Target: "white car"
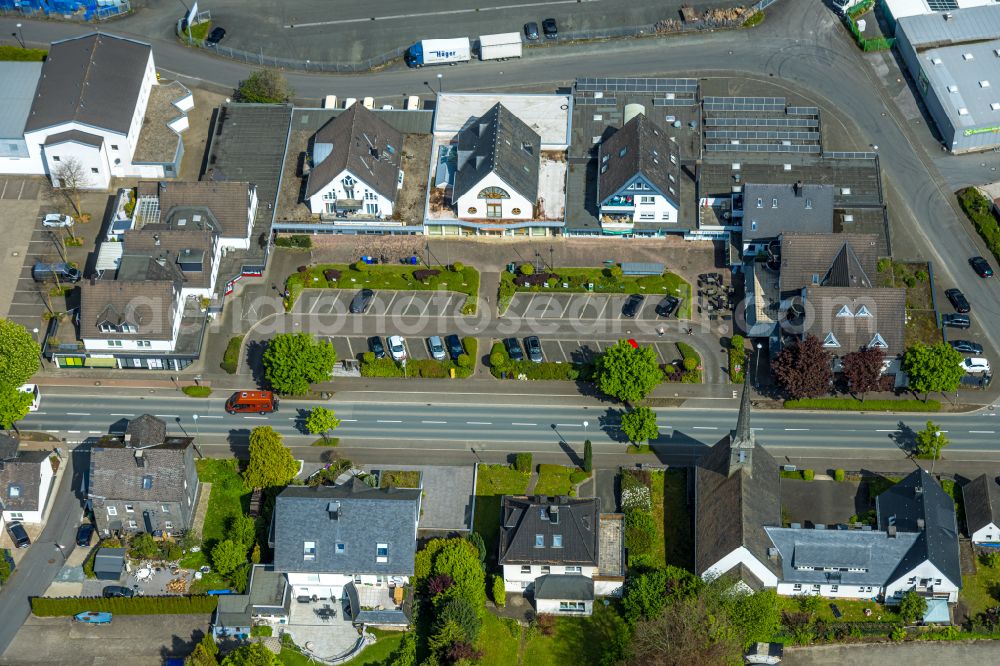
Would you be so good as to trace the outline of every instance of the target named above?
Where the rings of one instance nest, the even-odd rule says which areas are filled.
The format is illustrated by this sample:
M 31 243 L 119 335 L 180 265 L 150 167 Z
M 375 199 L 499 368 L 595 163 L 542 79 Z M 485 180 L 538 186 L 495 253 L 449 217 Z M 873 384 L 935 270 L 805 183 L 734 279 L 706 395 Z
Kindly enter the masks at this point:
M 990 365 L 987 359 L 980 357 L 965 358 L 961 364 L 966 373 L 990 373 Z
M 40 405 L 40 392 L 37 385 L 28 383 L 20 386 L 18 390 L 25 393 L 30 393 L 32 396 L 32 402 L 29 408 L 30 413 L 38 410 Z
M 55 228 L 65 228 L 73 226 L 74 222 L 72 216 L 53 213 L 50 214 L 46 214 L 43 220 L 43 226 Z
M 406 350 L 403 338 L 400 336 L 389 336 L 387 340 L 389 352 L 394 361 L 402 361 L 406 359 Z

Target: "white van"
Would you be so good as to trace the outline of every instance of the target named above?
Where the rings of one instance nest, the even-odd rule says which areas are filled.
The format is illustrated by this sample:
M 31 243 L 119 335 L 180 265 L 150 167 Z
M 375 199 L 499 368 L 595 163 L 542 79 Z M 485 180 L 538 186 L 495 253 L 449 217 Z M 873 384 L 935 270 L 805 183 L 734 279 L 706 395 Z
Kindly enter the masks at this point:
M 38 410 L 40 405 L 40 391 L 37 385 L 28 383 L 30 384 L 25 384 L 19 387 L 19 391 L 32 394 L 33 397 L 31 405 L 29 407 L 29 412 L 34 412 Z

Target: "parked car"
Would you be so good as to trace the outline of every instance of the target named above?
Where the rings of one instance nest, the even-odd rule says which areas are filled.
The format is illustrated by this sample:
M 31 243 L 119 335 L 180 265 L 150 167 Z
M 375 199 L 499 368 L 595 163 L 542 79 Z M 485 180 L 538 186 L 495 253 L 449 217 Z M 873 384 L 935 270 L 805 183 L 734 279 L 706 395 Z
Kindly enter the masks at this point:
M 953 340 L 948 343 L 956 350 L 963 353 L 974 354 L 978 355 L 983 353 L 983 348 L 981 344 L 966 340 Z
M 860 4 L 862 0 L 832 0 L 832 5 L 834 10 L 837 14 L 842 16 L 846 15 L 847 11 Z
M 349 310 L 351 314 L 363 314 L 369 309 L 375 297 L 375 291 L 366 288 L 359 291 L 350 303 Z
M 458 335 L 452 334 L 445 337 L 445 344 L 452 360 L 457 360 L 459 356 L 465 353 L 464 347 L 461 340 Z
M 524 31 L 525 37 L 529 40 L 533 41 L 539 39 L 539 28 L 537 22 L 529 22 L 524 25 Z
M 406 353 L 405 343 L 402 337 L 396 335 L 387 337 L 387 341 L 390 355 L 396 361 L 401 361 L 405 360 L 407 356 Z
M 39 262 L 34 264 L 32 268 L 32 277 L 35 282 L 44 282 L 50 280 L 57 279 L 63 282 L 75 283 L 80 281 L 82 275 L 79 269 L 72 266 L 65 262 L 47 263 L 43 263 Z
M 373 336 L 368 339 L 369 350 L 375 355 L 375 358 L 380 359 L 385 357 L 386 353 L 380 336 Z
M 673 296 L 666 296 L 656 305 L 656 313 L 662 317 L 669 317 L 674 313 L 680 302 L 678 298 Z
M 971 308 L 967 299 L 961 291 L 957 288 L 947 289 L 945 293 L 948 299 L 954 308 L 958 313 L 969 313 Z
M 89 547 L 95 529 L 93 524 L 89 523 L 83 523 L 78 528 L 76 535 L 76 545 L 83 547 Z
M 942 315 L 942 324 L 945 326 L 962 329 L 969 329 L 971 325 L 970 317 L 966 314 L 961 314 L 950 313 Z
M 135 596 L 135 591 L 129 587 L 114 585 L 104 586 L 102 593 L 104 598 L 111 598 L 120 597 L 129 598 Z
M 644 297 L 640 294 L 633 294 L 628 297 L 623 306 L 622 311 L 622 315 L 628 318 L 635 318 L 639 312 L 644 301 Z
M 980 278 L 985 278 L 992 277 L 994 273 L 992 268 L 987 260 L 980 256 L 975 256 L 969 259 L 970 264 Z
M 522 349 L 517 338 L 513 337 L 504 340 L 504 344 L 509 357 L 512 361 L 521 361 L 524 357 Z
M 211 31 L 206 38 L 206 43 L 214 45 L 219 43 L 224 37 L 226 33 L 225 29 L 221 27 L 214 27 Z
M 435 335 L 429 337 L 427 342 L 429 350 L 433 359 L 441 361 L 445 360 L 446 354 L 444 346 L 440 337 Z
M 966 373 L 974 374 L 975 373 L 990 373 L 990 366 L 988 359 L 980 357 L 973 357 L 969 358 L 965 358 L 961 364 Z
M 558 29 L 556 20 L 553 18 L 547 18 L 542 21 L 542 26 L 545 37 L 552 40 L 558 36 Z
M 74 222 L 73 218 L 68 215 L 64 215 L 56 213 L 46 214 L 42 221 L 43 226 L 53 228 L 65 228 L 73 226 Z
M 18 521 L 12 521 L 7 524 L 7 530 L 16 548 L 27 548 L 31 545 L 31 541 L 27 533 L 22 524 Z
M 535 363 L 541 363 L 544 359 L 542 350 L 538 336 L 530 336 L 525 338 L 524 344 L 529 360 Z

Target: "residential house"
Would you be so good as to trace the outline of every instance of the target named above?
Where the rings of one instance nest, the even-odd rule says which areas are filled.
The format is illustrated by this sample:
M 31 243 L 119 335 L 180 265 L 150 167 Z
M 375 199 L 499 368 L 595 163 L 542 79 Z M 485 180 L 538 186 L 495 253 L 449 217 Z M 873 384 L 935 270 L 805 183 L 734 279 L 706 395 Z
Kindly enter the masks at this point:
M 253 626 L 266 623 L 272 625 L 287 625 L 289 621 L 291 596 L 289 586 L 285 576 L 274 570 L 273 566 L 257 564 L 252 566 L 245 594 L 221 595 L 213 619 L 211 627 L 215 639 L 248 636 Z
M 308 201 L 311 213 L 326 218 L 372 218 L 379 219 L 392 217 L 397 196 L 403 182 L 401 163 L 403 134 L 361 104 L 352 104 L 350 108 L 327 123 L 314 136 L 312 152 L 312 166 L 309 171 L 305 196 Z
M 100 439 L 91 449 L 87 494 L 98 532 L 104 536 L 117 533 L 133 534 L 143 532 L 155 535 L 179 535 L 191 528 L 197 502 L 199 484 L 194 459 L 193 438 L 167 435 L 165 421 L 148 414 L 144 414 L 128 422 L 124 435 L 108 435 Z
M 244 181 L 224 181 L 204 180 L 200 181 L 140 181 L 136 188 L 136 199 L 131 228 L 141 229 L 149 225 L 163 225 L 178 230 L 194 226 L 212 231 L 218 235 L 220 250 L 249 250 L 251 242 L 251 232 L 258 208 L 258 189 L 255 184 Z
M 640 112 L 600 144 L 597 183 L 597 200 L 603 234 L 633 233 L 636 223 L 661 227 L 677 224 L 679 220 L 680 162 L 679 146 L 655 123 Z
M 887 359 L 893 359 L 905 350 L 904 328 L 906 319 L 906 294 L 904 288 L 824 287 L 808 287 L 803 290 L 803 301 L 814 313 L 806 318 L 808 324 L 802 332 L 802 339 L 812 334 L 819 339 L 824 347 L 838 359 L 849 353 L 867 348 L 879 348 L 884 351 Z
M 494 106 L 459 132 L 457 146 L 457 161 L 451 200 L 460 219 L 529 220 L 534 219 L 539 187 L 539 168 L 541 156 L 541 140 L 540 135 L 498 101 Z
M 51 451 L 27 451 L 19 450 L 19 440 L 0 433 L 0 513 L 2 517 L 1 524 L 16 520 L 25 523 L 42 523 L 52 484 L 54 473 L 50 459 Z
M 743 253 L 744 257 L 754 257 L 759 253 L 766 252 L 769 246 L 774 247 L 782 234 L 791 232 L 808 233 L 832 233 L 834 229 L 834 189 L 832 185 L 803 184 L 799 182 L 792 184 L 768 184 L 748 182 L 743 188 L 742 207 L 742 231 Z
M 421 489 L 372 488 L 354 476 L 350 482 L 339 486 L 288 487 L 276 497 L 270 540 L 274 553 L 274 569 L 285 575 L 294 596 L 340 600 L 346 598 L 353 610 L 353 620 L 358 623 L 400 626 L 409 622 L 403 607 L 403 590 L 413 576 L 417 529 L 420 515 Z
M 962 487 L 963 502 L 966 514 L 966 526 L 971 539 L 972 543 L 990 545 L 1000 544 L 1000 480 L 995 476 L 983 474 Z

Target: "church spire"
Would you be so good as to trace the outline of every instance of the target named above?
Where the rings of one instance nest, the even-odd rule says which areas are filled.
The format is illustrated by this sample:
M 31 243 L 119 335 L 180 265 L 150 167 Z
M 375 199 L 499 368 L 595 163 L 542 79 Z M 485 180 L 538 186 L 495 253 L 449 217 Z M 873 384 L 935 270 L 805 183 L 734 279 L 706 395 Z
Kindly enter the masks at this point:
M 751 389 L 748 378 L 744 384 L 739 412 L 736 427 L 730 434 L 730 458 L 729 473 L 731 474 L 742 468 L 751 470 L 752 454 L 755 444 L 754 433 L 750 425 L 751 408 L 750 401 Z

